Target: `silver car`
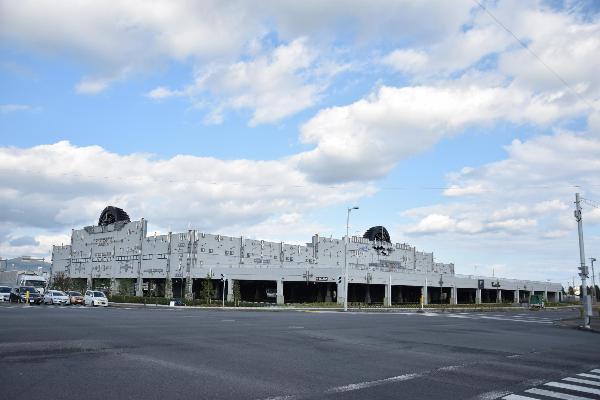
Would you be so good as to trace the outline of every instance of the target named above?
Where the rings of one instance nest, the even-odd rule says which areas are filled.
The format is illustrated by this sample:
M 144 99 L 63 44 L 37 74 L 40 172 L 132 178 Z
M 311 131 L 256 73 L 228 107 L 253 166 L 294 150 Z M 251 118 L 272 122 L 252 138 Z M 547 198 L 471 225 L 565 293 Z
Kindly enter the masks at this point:
M 1 301 L 6 301 L 6 302 L 10 301 L 10 297 L 11 287 L 5 286 L 0 286 L 0 297 Z
M 66 305 L 70 304 L 70 300 L 68 295 L 65 293 L 61 291 L 55 290 L 49 290 L 44 296 L 44 303 L 47 304 L 55 304 Z

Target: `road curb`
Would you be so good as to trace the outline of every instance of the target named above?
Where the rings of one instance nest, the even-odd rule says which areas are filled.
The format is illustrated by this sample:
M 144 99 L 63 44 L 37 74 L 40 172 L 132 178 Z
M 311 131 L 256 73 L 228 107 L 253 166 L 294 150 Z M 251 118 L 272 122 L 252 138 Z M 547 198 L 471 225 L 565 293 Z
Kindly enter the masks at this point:
M 282 311 L 317 311 L 344 312 L 342 308 L 316 307 L 302 307 L 278 306 L 256 307 L 234 307 L 228 306 L 224 307 L 216 306 L 212 307 L 200 306 L 174 306 L 158 304 L 145 303 L 119 303 L 109 302 L 109 307 L 122 308 L 148 308 L 187 309 L 223 311 L 269 311 L 273 312 Z M 401 308 L 397 307 L 387 308 L 358 308 L 350 307 L 347 311 L 369 313 L 389 313 L 400 312 L 404 313 L 409 312 L 419 313 L 424 312 L 433 312 L 437 313 L 452 312 L 483 312 L 506 311 L 514 311 L 527 312 L 532 311 L 528 308 L 520 307 L 487 307 L 465 308 L 458 307 L 456 308 Z M 566 306 L 562 307 L 548 307 L 543 310 L 562 310 L 579 308 L 576 306 Z

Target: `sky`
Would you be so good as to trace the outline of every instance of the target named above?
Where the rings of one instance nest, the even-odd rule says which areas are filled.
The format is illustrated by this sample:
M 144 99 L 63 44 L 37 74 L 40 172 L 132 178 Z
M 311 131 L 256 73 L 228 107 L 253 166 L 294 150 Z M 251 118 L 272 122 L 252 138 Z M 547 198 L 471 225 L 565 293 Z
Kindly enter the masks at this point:
M 345 236 L 347 207 L 358 206 L 350 215 L 350 235 L 362 235 L 370 226 L 386 225 L 394 242 L 405 242 L 432 253 L 438 262 L 455 262 L 456 273 L 556 281 L 568 285 L 576 277 L 579 258 L 576 223 L 573 216 L 575 192 L 582 193 L 586 257 L 600 257 L 600 4 L 596 1 L 418 1 L 414 0 L 248 1 L 90 1 L 0 0 L 0 258 L 28 255 L 50 258 L 52 244 L 69 243 L 71 229 L 95 224 L 105 205 L 121 206 L 134 219 L 147 218 L 151 234 L 191 230 L 295 243 L 307 243 L 313 234 L 337 237 Z

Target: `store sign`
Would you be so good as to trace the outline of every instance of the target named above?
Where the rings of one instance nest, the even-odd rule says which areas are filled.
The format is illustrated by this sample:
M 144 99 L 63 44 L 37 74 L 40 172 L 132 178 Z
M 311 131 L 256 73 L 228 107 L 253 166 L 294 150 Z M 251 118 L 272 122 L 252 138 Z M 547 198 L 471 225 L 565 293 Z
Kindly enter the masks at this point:
M 316 277 L 315 280 L 318 281 L 327 281 L 330 279 L 327 277 Z

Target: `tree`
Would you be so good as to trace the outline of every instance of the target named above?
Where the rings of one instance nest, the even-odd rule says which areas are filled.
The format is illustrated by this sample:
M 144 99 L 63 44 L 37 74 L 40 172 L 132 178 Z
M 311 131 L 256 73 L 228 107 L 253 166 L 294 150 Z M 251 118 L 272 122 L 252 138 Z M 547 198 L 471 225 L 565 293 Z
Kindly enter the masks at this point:
M 72 283 L 71 279 L 66 273 L 62 272 L 58 272 L 54 275 L 52 280 L 53 284 L 52 286 L 56 289 L 63 291 L 66 291 L 71 289 Z
M 132 295 L 132 291 L 133 285 L 132 281 L 129 279 L 120 279 L 119 282 L 119 294 L 123 296 L 127 296 Z
M 238 307 L 241 300 L 241 293 L 240 284 L 239 280 L 234 280 L 233 288 L 234 306 Z
M 569 295 L 573 295 L 575 294 L 574 289 L 572 286 L 569 286 L 568 289 L 568 293 Z
M 212 282 L 211 277 L 208 273 L 206 277 L 203 281 L 201 289 L 201 297 L 205 300 L 207 304 L 210 304 L 213 296 L 214 294 L 214 290 Z

